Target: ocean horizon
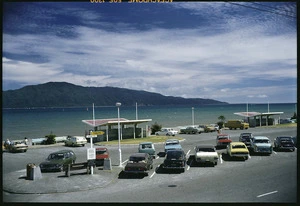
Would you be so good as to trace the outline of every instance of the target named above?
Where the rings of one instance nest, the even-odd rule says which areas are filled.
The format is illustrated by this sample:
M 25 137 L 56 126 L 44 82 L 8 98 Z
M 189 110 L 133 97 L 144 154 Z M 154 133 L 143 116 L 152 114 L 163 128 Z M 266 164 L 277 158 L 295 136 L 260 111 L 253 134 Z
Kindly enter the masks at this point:
M 218 122 L 218 117 L 222 115 L 227 119 L 244 119 L 234 114 L 237 112 L 258 112 L 262 113 L 271 112 L 283 112 L 283 114 L 274 116 L 275 120 L 279 118 L 283 119 L 292 117 L 297 110 L 297 103 L 257 104 L 248 103 L 250 104 L 235 104 L 213 105 L 203 105 L 159 106 L 137 106 L 122 106 L 120 108 L 120 117 L 131 120 L 140 119 L 152 119 L 152 121 L 147 123 L 139 124 L 138 127 L 143 127 L 150 126 L 157 123 L 165 127 L 170 127 L 174 128 L 182 126 L 191 125 L 194 121 L 195 125 L 206 124 L 210 124 Z M 53 132 L 56 136 L 77 135 L 84 135 L 86 130 L 92 129 L 92 127 L 82 122 L 84 120 L 93 119 L 93 110 L 92 105 L 89 107 L 66 107 L 48 108 L 44 107 L 34 108 L 20 108 L 16 109 L 4 108 L 2 110 L 3 129 L 2 134 L 2 140 L 8 139 L 13 140 L 18 140 L 26 138 L 40 138 Z M 95 119 L 103 119 L 118 118 L 117 107 L 113 106 L 99 106 L 95 105 L 94 110 Z

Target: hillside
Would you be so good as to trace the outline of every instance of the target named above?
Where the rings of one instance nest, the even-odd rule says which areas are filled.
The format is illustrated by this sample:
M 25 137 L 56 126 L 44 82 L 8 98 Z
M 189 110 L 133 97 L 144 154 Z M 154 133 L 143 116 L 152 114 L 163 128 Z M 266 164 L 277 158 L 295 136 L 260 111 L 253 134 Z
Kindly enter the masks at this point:
M 137 101 L 139 105 L 196 105 L 219 104 L 229 104 L 227 103 L 210 99 L 192 98 L 185 98 L 169 96 L 164 96 L 160 94 L 156 93 L 111 87 L 85 87 L 63 82 L 50 82 L 38 85 L 26 86 L 20 89 L 14 90 L 3 91 L 2 108 L 15 108 L 38 107 L 74 107 L 87 106 L 93 104 L 100 106 L 113 106 L 116 102 L 120 102 L 125 106 L 131 106 L 136 104 Z

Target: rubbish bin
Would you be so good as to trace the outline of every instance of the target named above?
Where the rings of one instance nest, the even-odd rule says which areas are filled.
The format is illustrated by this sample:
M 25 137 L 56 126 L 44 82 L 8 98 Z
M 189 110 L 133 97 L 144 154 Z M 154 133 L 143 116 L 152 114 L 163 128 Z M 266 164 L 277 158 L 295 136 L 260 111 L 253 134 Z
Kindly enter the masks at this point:
M 110 158 L 106 158 L 105 157 L 104 162 L 103 170 L 111 170 L 112 169 L 111 166 L 111 159 Z
M 27 179 L 33 180 L 33 171 L 34 173 L 33 168 L 35 168 L 36 167 L 34 163 L 31 163 L 27 164 Z

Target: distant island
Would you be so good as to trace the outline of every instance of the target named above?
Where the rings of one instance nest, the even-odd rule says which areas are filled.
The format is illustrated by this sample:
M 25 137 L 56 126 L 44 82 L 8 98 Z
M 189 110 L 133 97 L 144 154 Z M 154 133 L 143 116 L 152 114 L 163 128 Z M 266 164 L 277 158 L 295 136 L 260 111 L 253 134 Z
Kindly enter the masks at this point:
M 121 102 L 123 106 L 132 106 L 138 104 L 139 106 L 162 105 L 216 105 L 227 104 L 229 103 L 210 99 L 194 98 L 186 98 L 170 96 L 164 96 L 158 93 L 144 91 L 132 90 L 123 88 L 109 87 L 84 87 L 65 82 L 50 82 L 42 84 L 26 86 L 22 88 L 14 90 L 3 91 L 2 100 L 2 108 L 18 108 L 41 107 L 74 107 L 89 106 L 93 103 L 98 106 L 113 106 L 117 102 Z

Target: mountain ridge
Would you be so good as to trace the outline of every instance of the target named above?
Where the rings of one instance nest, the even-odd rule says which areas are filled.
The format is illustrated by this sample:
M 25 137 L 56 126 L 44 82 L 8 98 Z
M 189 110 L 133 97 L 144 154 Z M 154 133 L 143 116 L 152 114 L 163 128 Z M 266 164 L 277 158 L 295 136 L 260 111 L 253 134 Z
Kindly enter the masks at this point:
M 64 82 L 49 82 L 42 84 L 25 86 L 19 89 L 13 90 L 2 91 L 2 108 L 17 108 L 40 107 L 66 107 L 87 106 L 93 104 L 104 106 L 110 106 L 115 105 L 116 102 L 121 102 L 123 106 L 132 106 L 136 104 L 148 106 L 153 105 L 201 105 L 224 104 L 228 104 L 227 102 L 223 102 L 211 99 L 193 98 L 186 98 L 170 96 L 165 96 L 161 94 L 139 90 L 133 90 L 124 88 L 112 87 L 86 87 Z

